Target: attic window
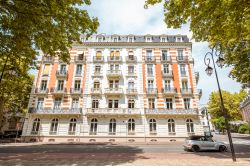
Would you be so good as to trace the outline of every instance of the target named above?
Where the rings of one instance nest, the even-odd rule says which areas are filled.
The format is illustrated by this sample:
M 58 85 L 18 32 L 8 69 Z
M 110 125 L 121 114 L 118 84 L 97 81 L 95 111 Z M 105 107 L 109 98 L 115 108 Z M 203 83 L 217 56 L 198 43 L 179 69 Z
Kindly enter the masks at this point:
M 151 40 L 151 37 L 146 37 L 146 42 L 151 42 L 152 38 Z
M 98 42 L 102 42 L 103 38 L 102 37 L 98 37 Z
M 129 37 L 128 40 L 128 42 L 133 42 L 133 37 Z
M 113 40 L 114 42 L 118 42 L 118 38 L 116 36 Z
M 164 36 L 162 39 L 161 37 L 161 42 L 166 42 L 167 40 Z
M 176 42 L 182 42 L 182 38 L 181 37 L 177 37 L 176 40 Z

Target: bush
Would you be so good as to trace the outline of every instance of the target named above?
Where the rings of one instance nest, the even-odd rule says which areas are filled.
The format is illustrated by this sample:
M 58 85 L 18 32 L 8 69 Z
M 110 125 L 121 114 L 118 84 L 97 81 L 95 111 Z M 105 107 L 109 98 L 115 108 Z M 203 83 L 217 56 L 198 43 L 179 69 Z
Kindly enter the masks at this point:
M 240 126 L 238 132 L 242 134 L 250 134 L 250 124 L 244 124 Z

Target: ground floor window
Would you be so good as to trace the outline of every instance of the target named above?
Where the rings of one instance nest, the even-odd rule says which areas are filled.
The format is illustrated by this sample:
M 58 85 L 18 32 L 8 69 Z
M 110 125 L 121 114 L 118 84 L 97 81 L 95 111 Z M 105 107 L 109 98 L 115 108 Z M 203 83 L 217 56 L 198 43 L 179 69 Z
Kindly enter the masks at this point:
M 189 133 L 194 133 L 194 125 L 192 120 L 191 119 L 187 119 L 186 121 L 187 131 Z
M 70 135 L 75 135 L 76 130 L 76 126 L 77 120 L 74 118 L 73 117 L 70 121 L 68 133 Z
M 109 125 L 109 135 L 115 135 L 116 133 L 116 120 L 115 119 L 111 119 Z
M 173 119 L 169 119 L 168 122 L 168 132 L 171 134 L 175 133 L 175 121 Z
M 133 119 L 129 119 L 128 122 L 127 127 L 128 125 L 128 135 L 134 135 L 135 133 L 135 120 Z
M 156 120 L 154 119 L 150 119 L 149 123 L 150 135 L 156 135 L 157 134 L 156 127 Z
M 40 127 L 40 120 L 41 119 L 37 118 L 33 121 L 32 131 L 31 134 L 38 134 Z
M 58 125 L 58 118 L 57 120 L 56 118 L 52 120 L 51 123 L 50 130 L 50 134 L 56 134 L 57 133 Z
M 97 128 L 98 122 L 96 118 L 95 118 L 91 120 L 90 131 L 90 135 L 96 135 L 97 133 Z

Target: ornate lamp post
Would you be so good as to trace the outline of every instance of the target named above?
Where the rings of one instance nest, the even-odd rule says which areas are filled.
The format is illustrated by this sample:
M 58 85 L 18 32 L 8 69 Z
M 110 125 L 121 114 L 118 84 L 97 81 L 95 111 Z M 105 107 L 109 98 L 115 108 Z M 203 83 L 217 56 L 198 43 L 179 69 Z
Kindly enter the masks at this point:
M 212 49 L 212 52 L 208 52 L 206 53 L 204 58 L 204 62 L 207 67 L 205 70 L 208 75 L 211 76 L 213 72 L 213 68 L 214 68 L 216 78 L 219 92 L 221 102 L 221 106 L 223 113 L 224 119 L 225 117 L 225 124 L 227 132 L 230 145 L 230 147 L 232 155 L 232 160 L 235 161 L 236 161 L 235 151 L 234 150 L 231 134 L 228 121 L 227 115 L 227 111 L 225 109 L 222 95 L 219 82 L 218 77 L 214 60 L 214 55 L 218 57 L 217 61 L 216 62 L 217 66 L 221 68 L 224 66 L 224 60 L 220 52 L 218 53 L 216 48 L 214 46 Z M 212 68 L 210 65 L 210 62 L 212 59 L 213 66 Z M 209 55 L 211 55 L 211 57 L 206 57 Z

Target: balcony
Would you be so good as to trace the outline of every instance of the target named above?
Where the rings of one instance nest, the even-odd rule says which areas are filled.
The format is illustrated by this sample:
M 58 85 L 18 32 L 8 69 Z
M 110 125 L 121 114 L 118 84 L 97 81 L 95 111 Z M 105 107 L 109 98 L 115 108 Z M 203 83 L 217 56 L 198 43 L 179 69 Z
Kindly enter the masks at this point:
M 161 62 L 164 63 L 171 63 L 171 57 L 169 56 L 162 56 L 161 58 Z
M 199 72 L 195 72 L 196 85 L 198 83 L 199 79 Z
M 187 72 L 181 72 L 180 75 L 182 78 L 188 78 L 188 76 Z
M 182 95 L 192 95 L 192 89 L 190 88 L 181 88 L 180 91 Z
M 92 77 L 103 77 L 103 76 L 102 72 L 98 71 L 94 71 L 92 75 Z
M 38 108 L 40 109 L 34 108 L 29 108 L 28 112 L 30 113 L 37 114 L 60 114 L 65 115 L 78 114 L 82 114 L 82 108 L 67 108 L 69 109 L 63 108 L 65 109 L 60 108 L 56 109 L 50 108 Z
M 179 110 L 171 109 L 173 110 L 161 109 L 145 109 L 145 114 L 148 115 L 185 115 L 183 116 L 188 115 L 198 115 L 198 111 L 194 109 L 183 110 Z
M 102 92 L 101 88 L 91 88 L 91 94 L 94 95 L 101 95 L 102 93 Z
M 126 62 L 129 63 L 136 63 L 137 61 L 137 57 L 133 56 L 134 57 L 130 56 L 127 56 L 126 58 Z
M 108 95 L 122 95 L 123 93 L 123 89 L 121 88 L 105 88 L 105 94 Z
M 96 63 L 103 63 L 104 61 L 104 57 L 102 56 L 94 56 L 93 58 L 93 62 Z
M 108 62 L 112 63 L 115 62 L 122 62 L 122 57 L 120 56 L 108 56 Z
M 127 94 L 128 95 L 136 95 L 138 93 L 136 88 L 129 88 L 126 90 Z
M 58 88 L 50 88 L 50 93 L 54 95 L 65 95 L 63 94 L 67 93 L 67 89 L 65 88 L 60 89 Z
M 78 56 L 74 57 L 74 62 L 77 63 L 85 63 L 86 61 L 86 57 L 82 56 Z
M 107 77 L 110 78 L 118 78 L 122 77 L 122 73 L 121 70 L 108 70 L 107 73 Z
M 157 88 L 147 88 L 146 90 L 146 94 L 149 95 L 157 95 L 158 93 Z
M 137 73 L 135 72 L 128 72 L 127 75 L 127 77 L 137 77 Z
M 57 71 L 56 74 L 57 77 L 60 78 L 67 78 L 68 74 L 68 72 L 66 71 Z
M 83 92 L 82 88 L 71 88 L 70 91 L 71 94 L 74 95 L 81 95 Z
M 42 62 L 45 63 L 53 63 L 54 61 L 54 57 L 46 56 L 48 57 L 44 56 L 42 58 Z
M 162 88 L 162 94 L 166 96 L 174 96 L 177 92 L 176 88 Z
M 176 56 L 176 60 L 179 62 L 186 62 L 186 64 L 189 60 L 189 57 L 187 56 Z
M 162 71 L 162 77 L 168 78 L 172 78 L 173 76 L 173 72 L 170 70 L 166 72 Z
M 156 61 L 155 57 L 151 56 L 145 56 L 144 59 L 146 63 L 155 63 Z
M 202 96 L 202 89 L 197 89 L 199 97 L 199 100 Z
M 88 108 L 86 114 L 89 115 L 96 115 L 94 116 L 99 115 L 139 115 L 141 114 L 140 109 L 135 109 L 137 108 L 132 109 L 131 107 L 131 109 L 127 108 Z
M 42 89 L 40 88 L 36 88 L 35 90 L 35 94 L 40 95 L 45 95 L 49 93 L 49 89 L 47 88 Z

